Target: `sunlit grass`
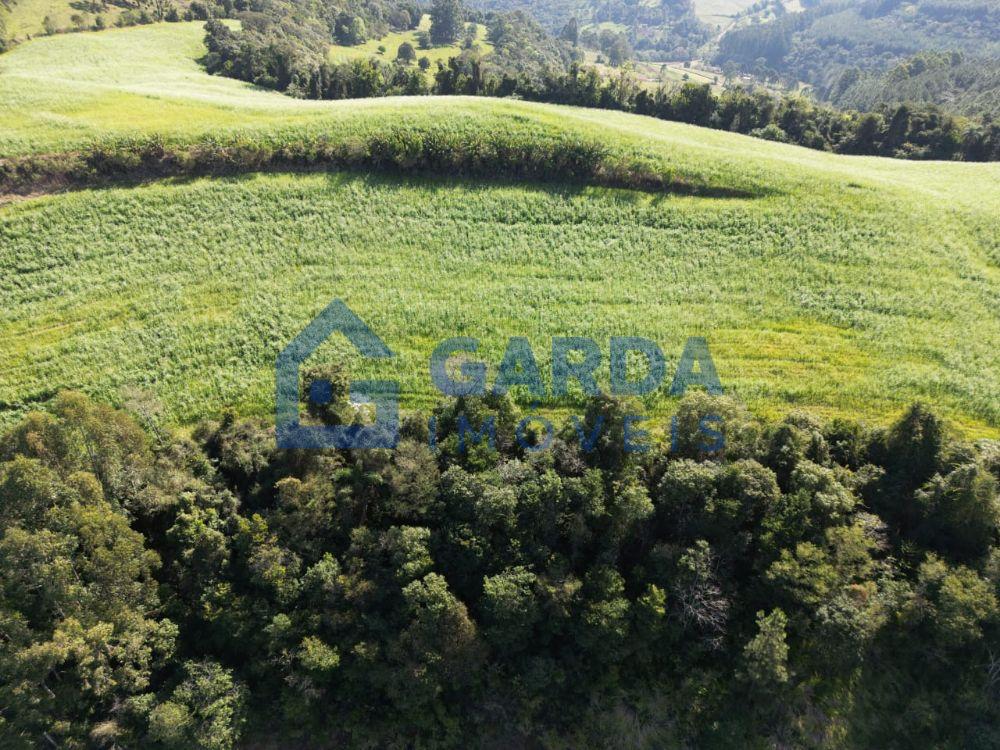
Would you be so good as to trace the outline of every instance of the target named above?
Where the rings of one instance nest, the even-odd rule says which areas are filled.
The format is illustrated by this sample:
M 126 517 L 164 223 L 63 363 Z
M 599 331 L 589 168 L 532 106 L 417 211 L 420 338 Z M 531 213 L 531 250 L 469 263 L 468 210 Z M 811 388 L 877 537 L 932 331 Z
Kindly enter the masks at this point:
M 430 31 L 431 20 L 429 15 L 424 15 L 417 30 L 401 32 L 392 32 L 379 39 L 371 39 L 360 45 L 349 46 L 337 45 L 331 46 L 328 57 L 333 63 L 352 59 L 373 57 L 388 62 L 395 60 L 399 46 L 407 42 L 413 46 L 418 60 L 422 57 L 427 57 L 431 63 L 443 62 L 462 53 L 462 48 L 458 44 L 432 47 L 428 49 L 421 49 L 418 42 L 418 31 Z M 487 29 L 483 24 L 477 24 L 476 42 L 482 54 L 489 54 L 494 47 L 487 39 Z M 379 51 L 380 47 L 386 48 L 384 54 Z
M 724 28 L 731 22 L 732 17 L 753 4 L 752 0 L 695 0 L 694 9 L 697 16 L 706 23 L 720 26 Z
M 203 32 L 198 24 L 177 24 L 33 41 L 0 58 L 0 155 L 65 150 L 117 135 L 160 133 L 169 143 L 240 132 L 268 138 L 320 136 L 348 140 L 392 128 L 441 129 L 474 140 L 505 132 L 512 140 L 577 135 L 692 185 L 738 189 L 753 198 L 693 198 L 591 188 L 316 174 L 252 176 L 80 192 L 0 206 L 0 397 L 6 419 L 60 388 L 75 387 L 116 402 L 128 386 L 147 388 L 163 401 L 173 419 L 186 423 L 228 406 L 263 415 L 273 407 L 273 357 L 330 299 L 343 298 L 400 355 L 375 371 L 352 358 L 342 341 L 320 355 L 344 357 L 357 372 L 400 379 L 408 409 L 434 403 L 426 362 L 437 340 L 454 335 L 476 336 L 494 370 L 509 336 L 528 336 L 545 367 L 553 336 L 591 336 L 606 350 L 611 335 L 641 335 L 656 340 L 674 364 L 688 335 L 707 336 L 725 386 L 761 413 L 775 415 L 794 408 L 887 421 L 912 399 L 930 400 L 971 434 L 1000 435 L 1000 165 L 912 162 L 837 156 L 720 132 L 611 112 L 472 98 L 303 102 L 204 74 L 197 64 Z M 674 404 L 661 394 L 646 404 L 653 414 L 666 415 Z
M 109 27 L 121 13 L 124 7 L 109 3 L 96 14 L 84 9 L 82 3 L 75 3 L 71 0 L 9 0 L 5 3 L 0 3 L 0 15 L 5 19 L 8 37 L 17 40 L 22 40 L 45 33 L 44 19 L 48 16 L 54 29 L 65 30 L 74 28 L 73 17 L 78 16 L 83 19 L 84 25 L 88 28 L 92 26 L 97 16 L 101 16 Z
M 334 341 L 325 356 L 345 358 L 357 372 L 400 379 L 407 408 L 430 406 L 436 399 L 426 366 L 436 341 L 456 334 L 478 337 L 494 372 L 509 336 L 528 336 L 545 368 L 553 336 L 592 336 L 606 353 L 610 335 L 640 335 L 657 341 L 674 365 L 688 336 L 707 336 L 725 386 L 763 414 L 798 408 L 884 420 L 914 398 L 931 400 L 974 433 L 996 434 L 1000 421 L 996 268 L 988 265 L 956 225 L 952 245 L 945 249 L 904 207 L 869 196 L 839 208 L 786 196 L 744 200 L 656 197 L 624 191 L 302 175 L 274 175 L 86 192 L 19 204 L 0 213 L 0 263 L 8 272 L 0 288 L 0 401 L 10 404 L 40 398 L 58 388 L 77 387 L 115 401 L 125 386 L 149 387 L 184 422 L 231 405 L 260 414 L 271 410 L 274 357 L 331 299 L 342 298 L 399 354 L 398 361 L 373 368 L 355 360 L 344 341 Z M 651 413 L 664 415 L 674 407 L 662 393 L 648 402 Z M 927 219 L 938 225 L 953 221 L 940 209 Z

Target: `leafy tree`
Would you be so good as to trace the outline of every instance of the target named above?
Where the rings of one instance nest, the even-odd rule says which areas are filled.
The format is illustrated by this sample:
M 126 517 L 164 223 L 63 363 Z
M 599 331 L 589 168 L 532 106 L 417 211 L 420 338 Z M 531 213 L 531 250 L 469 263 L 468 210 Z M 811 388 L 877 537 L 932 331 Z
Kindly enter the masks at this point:
M 214 662 L 187 662 L 184 666 L 185 678 L 171 693 L 169 700 L 154 707 L 149 718 L 149 737 L 170 750 L 232 750 L 240 737 L 245 717 L 246 690 L 233 679 L 230 672 Z
M 339 44 L 351 46 L 364 43 L 367 37 L 367 30 L 365 22 L 362 17 L 345 12 L 341 12 L 337 17 L 335 24 L 335 36 Z
M 129 709 L 150 687 L 154 671 L 170 656 L 178 630 L 169 620 L 156 618 L 159 602 L 154 574 L 159 562 L 158 555 L 146 548 L 143 536 L 129 527 L 128 518 L 105 499 L 103 488 L 93 474 L 77 471 L 63 477 L 34 458 L 17 455 L 0 466 L 4 500 L 3 527 L 0 536 L 0 623 L 4 634 L 0 648 L 0 697 L 9 731 L 36 744 L 82 744 L 93 729 L 109 740 L 129 743 L 134 736 Z M 87 426 L 88 405 L 73 397 L 72 404 L 82 407 L 58 423 L 36 416 L 27 423 L 46 427 L 48 445 L 69 448 Z M 12 444 L 27 434 L 24 424 Z
M 1000 494 L 996 477 L 975 464 L 967 464 L 957 468 L 945 476 L 936 475 L 922 488 L 916 492 L 914 497 L 922 517 L 916 530 L 916 536 L 925 546 L 964 561 L 980 560 L 997 541 L 996 531 L 1000 523 Z
M 434 0 L 430 13 L 431 17 L 430 40 L 435 46 L 445 46 L 453 44 L 457 41 L 462 31 L 464 12 L 460 0 Z
M 577 18 L 573 17 L 565 24 L 560 33 L 560 38 L 568 42 L 574 46 L 578 46 L 580 39 L 580 35 L 579 24 Z
M 535 593 L 538 584 L 536 576 L 521 565 L 504 571 L 494 576 L 484 578 L 482 606 L 487 638 L 496 649 L 525 649 L 530 642 L 533 629 L 541 617 L 541 609 Z
M 412 44 L 408 42 L 403 42 L 399 47 L 397 53 L 397 59 L 408 64 L 413 62 L 416 58 L 416 52 Z
M 762 611 L 757 613 L 757 633 L 744 647 L 743 655 L 749 677 L 755 684 L 766 689 L 788 682 L 789 678 L 788 667 L 788 647 L 786 639 L 787 618 L 781 609 L 776 609 L 766 615 Z
M 389 20 L 390 25 L 394 30 L 401 31 L 412 29 L 412 19 L 409 11 L 405 8 L 396 8 L 390 13 Z
M 614 67 L 620 67 L 632 57 L 633 52 L 626 38 L 619 34 L 608 46 L 605 50 L 608 57 L 609 64 Z

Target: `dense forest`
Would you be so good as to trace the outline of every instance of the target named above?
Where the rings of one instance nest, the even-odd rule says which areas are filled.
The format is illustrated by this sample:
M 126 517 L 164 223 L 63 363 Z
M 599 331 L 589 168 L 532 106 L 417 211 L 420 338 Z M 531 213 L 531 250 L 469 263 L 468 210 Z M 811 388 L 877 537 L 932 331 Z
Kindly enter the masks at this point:
M 968 116 L 985 115 L 995 120 L 1000 119 L 1000 59 L 989 60 L 970 58 L 958 52 L 943 53 L 924 53 L 909 58 L 884 73 L 865 73 L 855 67 L 847 68 L 831 88 L 819 92 L 820 96 L 843 108 L 870 111 L 885 105 L 897 105 L 909 102 L 928 104 L 939 103 L 951 112 Z
M 762 4 L 774 13 L 768 22 L 738 25 L 722 37 L 715 59 L 719 64 L 732 63 L 760 75 L 810 83 L 821 97 L 860 108 L 873 109 L 880 105 L 901 103 L 900 94 L 910 101 L 948 105 L 965 90 L 973 92 L 949 109 L 967 114 L 981 114 L 995 110 L 995 94 L 980 105 L 977 96 L 995 88 L 996 70 L 995 60 L 1000 56 L 1000 5 L 990 0 L 922 0 L 912 3 L 895 0 L 813 0 L 802 13 L 786 13 L 779 0 L 765 0 Z M 921 62 L 923 53 L 957 53 L 967 64 L 956 70 L 937 64 L 933 73 L 925 73 Z M 889 73 L 877 83 L 868 82 L 852 96 L 844 97 L 845 89 L 865 76 L 876 80 Z M 896 85 L 919 74 L 912 69 L 919 66 L 922 78 L 897 90 Z M 918 61 L 908 63 L 910 71 L 901 65 L 916 56 Z
M 497 12 L 524 11 L 537 20 L 552 34 L 560 33 L 569 24 L 579 27 L 589 46 L 606 51 L 608 40 L 620 37 L 628 46 L 631 56 L 644 60 L 689 59 L 695 56 L 699 47 L 710 39 L 710 29 L 695 16 L 693 0 L 655 0 L 651 2 L 625 2 L 621 0 L 581 0 L 551 3 L 540 0 L 470 0 L 469 7 Z
M 46 413 L 31 413 L 0 440 L 0 727 L 4 748 L 138 747 L 225 750 L 252 742 L 255 747 L 727 747 L 792 746 L 990 748 L 1000 743 L 1000 494 L 1000 445 L 958 441 L 931 411 L 916 404 L 888 429 L 792 414 L 779 423 L 762 423 L 729 398 L 690 393 L 680 404 L 671 444 L 624 452 L 625 404 L 605 398 L 592 400 L 582 421 L 548 441 L 541 427 L 514 441 L 518 415 L 507 398 L 453 400 L 436 408 L 432 448 L 426 415 L 407 417 L 395 451 L 279 451 L 269 424 L 227 415 L 184 436 L 163 429 L 155 403 L 137 393 L 122 412 L 64 392 Z M 335 371 L 333 404 L 310 408 L 311 417 L 329 424 L 347 419 L 345 379 Z M 716 414 L 719 439 L 707 444 L 700 425 Z M 474 434 L 490 416 L 496 435 Z

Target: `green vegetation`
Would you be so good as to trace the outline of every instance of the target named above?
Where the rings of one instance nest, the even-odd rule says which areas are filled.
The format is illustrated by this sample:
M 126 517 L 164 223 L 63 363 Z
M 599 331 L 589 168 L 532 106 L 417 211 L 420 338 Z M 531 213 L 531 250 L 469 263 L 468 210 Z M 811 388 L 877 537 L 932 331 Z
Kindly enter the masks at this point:
M 82 9 L 83 3 L 75 3 L 70 0 L 7 0 L 0 3 L 0 30 L 6 22 L 7 37 L 14 40 L 22 40 L 47 33 L 45 20 L 48 19 L 50 28 L 62 30 L 72 30 L 75 26 L 73 19 L 74 15 L 82 18 L 88 27 L 94 23 L 97 15 L 101 15 L 107 24 L 111 26 L 123 9 L 120 5 L 96 3 L 93 8 L 99 8 L 99 12 L 95 13 Z
M 428 16 L 390 36 L 375 35 L 366 47 L 363 43 L 367 33 L 359 16 L 338 15 L 352 20 L 348 23 L 337 22 L 337 39 L 345 46 L 328 49 L 322 16 L 307 16 L 301 20 L 278 3 L 266 13 L 240 13 L 241 31 L 213 19 L 206 25 L 208 54 L 203 61 L 208 72 L 228 76 L 303 98 L 337 99 L 395 95 L 486 93 L 485 83 L 502 78 L 532 86 L 549 70 L 564 71 L 576 54 L 568 42 L 553 39 L 525 14 L 489 14 L 486 25 L 462 22 L 466 15 L 456 0 L 441 0 Z M 418 47 L 423 53 L 416 67 L 412 66 Z M 432 77 L 426 75 L 437 61 Z M 403 20 L 411 16 L 403 10 Z M 397 44 L 393 54 L 389 44 Z
M 431 173 L 425 181 L 321 175 L 271 175 L 86 191 L 10 205 L 0 210 L 3 312 L 0 393 L 9 420 L 27 405 L 71 386 L 117 403 L 125 386 L 152 386 L 173 420 L 189 423 L 229 405 L 260 415 L 271 410 L 274 356 L 332 297 L 343 297 L 401 353 L 397 368 L 411 406 L 426 406 L 432 395 L 425 368 L 433 343 L 460 330 L 478 333 L 494 366 L 509 335 L 527 335 L 540 351 L 568 326 L 599 341 L 624 330 L 659 341 L 676 358 L 687 335 L 708 335 L 726 385 L 761 413 L 782 412 L 791 405 L 883 421 L 914 398 L 929 398 L 973 433 L 994 434 L 1000 423 L 996 354 L 998 165 L 918 164 L 838 157 L 724 133 L 616 113 L 483 99 L 404 99 L 325 104 L 298 101 L 200 73 L 179 51 L 168 55 L 166 43 L 198 35 L 196 26 L 172 25 L 41 40 L 19 47 L 2 59 L 10 73 L 0 80 L 33 103 L 23 110 L 7 104 L 5 153 L 65 151 L 88 142 L 95 131 L 121 136 L 160 131 L 162 142 L 216 157 L 215 172 L 309 163 L 273 161 L 273 154 L 351 150 L 355 168 Z M 537 174 L 569 148 L 582 148 L 592 163 L 573 183 L 528 186 L 433 180 L 448 167 L 417 158 L 430 143 L 448 143 L 443 153 L 495 156 L 473 175 L 505 174 L 506 153 L 538 153 Z M 607 174 L 660 176 L 652 193 L 595 188 Z M 115 173 L 116 141 L 81 153 L 85 163 Z M 70 48 L 73 41 L 94 44 L 78 65 L 58 71 L 58 55 L 37 53 Z M 128 71 L 116 68 L 108 46 L 118 44 L 137 55 Z M 26 69 L 38 60 L 49 85 L 41 87 Z M 162 42 L 153 60 L 141 55 L 151 37 Z M 660 400 L 649 405 L 661 416 L 675 404 Z M 150 80 L 158 59 L 163 67 L 159 81 Z M 662 190 L 705 195 L 668 196 Z M 548 176 L 572 178 L 564 168 Z
M 204 20 L 215 15 L 225 15 L 233 9 L 233 0 L 227 0 L 218 6 L 211 0 L 0 0 L 0 53 L 4 48 L 4 41 L 14 44 L 36 37 L 87 31 L 99 31 L 114 27 L 128 27 L 166 21 L 170 22 Z M 236 5 L 241 6 L 245 0 L 236 0 Z
M 960 53 L 923 53 L 908 59 L 884 73 L 865 73 L 857 68 L 849 68 L 822 94 L 839 106 L 870 111 L 882 105 L 900 105 L 908 102 L 925 103 L 946 103 L 949 111 L 970 116 L 988 114 L 994 121 L 1000 119 L 1000 60 L 970 59 Z
M 755 0 L 694 0 L 694 6 L 695 12 L 699 19 L 708 24 L 716 27 L 727 28 L 732 22 L 734 17 L 754 4 Z
M 695 58 L 699 47 L 709 40 L 710 28 L 700 21 L 695 11 L 696 3 L 692 0 L 645 0 L 641 2 L 626 2 L 595 0 L 469 0 L 470 7 L 493 11 L 525 11 L 535 18 L 552 34 L 559 34 L 569 22 L 575 19 L 581 31 L 581 42 L 608 53 L 617 37 L 627 46 L 630 53 L 642 60 L 682 60 Z
M 328 37 L 354 41 L 413 31 L 417 12 L 379 2 L 324 7 L 280 1 L 224 21 L 196 22 L 34 39 L 0 57 L 0 748 L 176 750 L 384 748 L 793 748 L 986 750 L 1000 743 L 1000 165 L 838 156 L 774 141 L 862 145 L 884 153 L 954 136 L 953 121 L 904 108 L 862 119 L 737 90 L 715 97 L 705 85 L 648 93 L 625 74 L 610 82 L 571 66 L 573 27 L 556 48 L 524 15 L 489 16 L 490 56 L 466 51 L 433 73 L 437 91 L 484 91 L 493 79 L 535 96 L 687 119 L 715 130 L 614 111 L 480 97 L 394 97 L 336 102 L 304 100 L 205 72 L 208 67 L 306 97 L 395 91 L 384 70 L 422 72 L 415 64 L 326 61 Z M 440 402 L 427 363 L 442 338 L 475 336 L 491 382 L 510 337 L 529 339 L 548 385 L 553 338 L 590 336 L 604 351 L 597 382 L 607 389 L 609 338 L 638 335 L 660 343 L 672 371 L 689 336 L 706 336 L 726 396 L 652 394 L 633 404 L 571 392 L 539 406 L 527 392 Z M 304 367 L 302 399 L 318 379 L 329 383 L 330 402 L 299 404 L 306 423 L 343 424 L 364 417 L 347 399 L 351 379 L 396 379 L 402 391 L 400 444 L 392 451 L 278 451 L 273 424 L 276 356 L 319 312 L 341 298 L 396 352 L 391 361 L 362 361 L 342 336 L 324 343 Z M 496 439 L 471 439 L 491 417 Z M 707 419 L 722 442 L 705 444 Z
M 456 43 L 465 26 L 464 21 L 465 12 L 460 0 L 433 0 L 430 16 L 431 20 L 429 38 L 431 44 L 440 45 L 448 45 Z
M 434 398 L 426 364 L 437 341 L 460 332 L 481 337 L 484 357 L 496 367 L 509 335 L 528 335 L 543 362 L 551 338 L 567 332 L 605 342 L 620 331 L 658 340 L 674 364 L 688 335 L 707 335 L 725 385 L 759 412 L 776 413 L 795 405 L 821 413 L 856 414 L 881 422 L 915 397 L 927 397 L 975 433 L 996 434 L 1000 419 L 995 341 L 1000 333 L 992 305 L 998 284 L 996 258 L 985 254 L 995 235 L 995 218 L 974 208 L 928 208 L 933 192 L 895 189 L 873 178 L 857 182 L 811 170 L 795 171 L 815 184 L 808 201 L 784 192 L 753 199 L 670 198 L 567 187 L 492 186 L 327 176 L 263 176 L 79 193 L 7 207 L 0 216 L 0 264 L 14 270 L 1 284 L 4 308 L 0 354 L 4 363 L 0 399 L 10 412 L 68 386 L 117 402 L 128 387 L 151 387 L 173 420 L 188 423 L 232 405 L 247 414 L 267 414 L 273 406 L 273 366 L 277 354 L 332 298 L 342 297 L 390 343 L 400 359 L 378 374 L 401 379 L 406 408 L 425 406 Z M 660 396 L 648 405 L 661 419 L 675 407 Z M 352 360 L 346 342 L 337 341 L 325 356 Z
M 709 85 L 714 94 L 720 94 L 724 89 L 724 76 L 696 64 L 687 66 L 683 64 L 659 62 L 634 62 L 626 64 L 623 69 L 616 69 L 609 65 L 595 62 L 601 56 L 591 51 L 586 56 L 587 65 L 596 69 L 601 76 L 607 78 L 621 77 L 623 73 L 634 76 L 636 83 L 649 91 L 654 93 L 666 85 L 675 89 L 688 82 L 700 85 Z
M 446 62 L 449 58 L 462 54 L 460 43 L 422 48 L 419 39 L 421 33 L 430 31 L 430 15 L 424 15 L 418 28 L 412 30 L 392 32 L 378 39 L 370 39 L 363 44 L 352 46 L 335 45 L 330 48 L 327 58 L 332 62 L 340 62 L 362 58 L 376 57 L 389 62 L 395 59 L 398 50 L 402 44 L 409 44 L 414 48 L 417 58 L 426 57 L 433 63 Z M 481 24 L 476 24 L 475 44 L 479 46 L 482 55 L 488 54 L 493 49 L 486 37 L 486 27 Z M 379 54 L 378 49 L 382 45 L 387 51 L 383 54 Z
M 245 127 L 264 128 L 278 124 L 304 121 L 321 114 L 317 106 L 257 90 L 250 86 L 230 79 L 208 76 L 196 60 L 205 54 L 203 23 L 180 23 L 38 39 L 18 46 L 0 58 L 0 155 L 7 156 L 29 152 L 47 152 L 70 149 L 106 136 L 139 132 L 160 132 L 183 137 Z
M 208 22 L 206 67 L 209 72 L 230 76 L 308 99 L 338 99 L 432 94 L 516 97 L 537 101 L 626 111 L 849 154 L 894 156 L 900 158 L 987 161 L 1000 159 L 1000 125 L 968 123 L 932 107 L 914 111 L 906 105 L 866 116 L 819 106 L 798 96 L 776 97 L 766 92 L 731 88 L 716 96 L 710 84 L 691 83 L 689 73 L 681 73 L 681 87 L 663 81 L 652 91 L 627 67 L 606 80 L 598 69 L 579 66 L 579 50 L 562 40 L 556 50 L 564 56 L 540 53 L 548 38 L 521 15 L 491 17 L 489 35 L 496 52 L 484 59 L 469 38 L 466 52 L 439 65 L 431 85 L 421 73 L 399 60 L 389 65 L 370 58 L 332 66 L 310 54 L 308 39 L 290 42 L 288 30 L 269 21 L 261 30 L 234 31 L 217 20 Z M 628 57 L 621 34 L 610 34 L 608 60 L 617 67 Z
M 984 107 L 968 107 L 976 103 L 977 92 L 989 91 L 996 75 L 994 62 L 1000 54 L 1000 9 L 993 0 L 920 0 L 911 3 L 892 0 L 868 0 L 856 3 L 839 0 L 811 0 L 801 13 L 786 13 L 780 0 L 765 0 L 758 5 L 775 9 L 775 16 L 769 22 L 737 26 L 722 37 L 716 62 L 733 61 L 763 77 L 778 76 L 811 84 L 820 95 L 838 102 L 845 88 L 864 74 L 874 75 L 888 72 L 906 59 L 924 52 L 961 52 L 972 64 L 952 79 L 951 83 L 928 81 L 894 93 L 895 84 L 889 84 L 884 96 L 868 102 L 873 110 L 877 104 L 899 103 L 898 94 L 915 93 L 914 101 L 925 101 L 950 107 L 956 103 L 955 88 L 959 93 L 959 107 L 972 115 L 995 111 L 995 97 L 985 96 Z M 842 100 L 852 106 L 864 103 L 859 96 Z M 948 78 L 940 70 L 937 78 Z
M 779 423 L 761 424 L 731 401 L 692 394 L 683 402 L 673 449 L 624 454 L 625 408 L 609 399 L 589 403 L 583 427 L 601 435 L 590 451 L 570 427 L 539 453 L 510 439 L 516 414 L 503 399 L 441 404 L 436 410 L 439 450 L 428 448 L 427 421 L 409 419 L 395 451 L 277 452 L 269 425 L 230 417 L 200 425 L 189 439 L 172 435 L 159 424 L 155 402 L 137 396 L 126 415 L 68 392 L 0 437 L 0 725 L 5 747 L 145 747 L 163 750 L 312 747 L 744 748 L 748 747 L 945 748 L 994 747 L 1000 740 L 995 656 L 1000 645 L 1000 445 L 957 443 L 931 411 L 917 404 L 889 429 L 872 431 L 794 414 Z M 496 447 L 459 450 L 458 414 L 498 419 Z M 707 414 L 725 414 L 723 451 L 705 454 L 696 425 Z M 339 398 L 325 414 L 331 422 L 349 406 Z

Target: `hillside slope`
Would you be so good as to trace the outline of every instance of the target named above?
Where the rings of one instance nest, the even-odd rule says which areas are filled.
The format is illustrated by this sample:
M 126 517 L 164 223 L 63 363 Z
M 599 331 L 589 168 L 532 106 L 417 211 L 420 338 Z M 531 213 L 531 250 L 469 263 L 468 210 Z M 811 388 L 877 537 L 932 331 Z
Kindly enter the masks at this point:
M 955 53 L 942 54 L 923 54 L 910 59 L 883 74 L 848 73 L 843 81 L 838 81 L 826 95 L 836 106 L 863 111 L 873 111 L 883 104 L 895 106 L 914 103 L 939 104 L 949 111 L 969 116 L 986 115 L 994 119 L 1000 117 L 1000 58 L 984 59 L 967 59 Z
M 436 341 L 456 334 L 480 337 L 483 357 L 495 366 L 509 336 L 528 336 L 545 368 L 552 336 L 592 336 L 605 350 L 610 335 L 643 335 L 656 340 L 675 364 L 687 336 L 707 336 L 725 387 L 762 413 L 801 408 L 824 414 L 852 413 L 882 422 L 914 398 L 931 399 L 973 434 L 1000 435 L 1000 245 L 1000 170 L 997 165 L 933 164 L 844 157 L 624 114 L 495 100 L 429 99 L 320 103 L 293 100 L 200 72 L 200 26 L 178 24 L 36 40 L 0 58 L 0 156 L 72 149 L 97 139 L 156 132 L 173 142 L 251 134 L 277 140 L 287 136 L 349 139 L 401 127 L 489 141 L 498 132 L 536 140 L 560 135 L 591 139 L 691 184 L 730 188 L 742 198 L 687 197 L 580 186 L 319 174 L 243 176 L 82 191 L 0 206 L 0 397 L 5 419 L 69 386 L 118 402 L 129 387 L 147 389 L 163 402 L 171 421 L 189 422 L 228 405 L 263 415 L 272 409 L 274 356 L 331 299 L 342 298 L 392 346 L 399 360 L 376 371 L 350 359 L 343 344 L 334 343 L 323 356 L 345 356 L 359 372 L 401 379 L 406 406 L 426 406 L 435 400 L 425 365 Z M 670 412 L 671 400 L 659 396 L 648 403 L 654 414 Z
M 1000 52 L 1000 6 L 993 0 L 921 0 L 905 3 L 897 0 L 858 2 L 839 0 L 812 0 L 803 12 L 779 14 L 768 22 L 740 26 L 729 31 L 721 38 L 716 63 L 735 62 L 748 69 L 759 67 L 760 61 L 777 72 L 811 84 L 821 97 L 836 101 L 840 92 L 861 74 L 882 74 L 913 56 L 928 52 L 961 53 L 974 64 L 953 82 L 956 89 L 977 89 L 989 84 L 987 80 L 977 80 L 976 61 L 992 62 Z M 937 103 L 950 108 L 955 97 L 943 91 Z M 973 95 L 967 105 L 976 103 Z M 975 110 L 980 114 L 990 109 Z

